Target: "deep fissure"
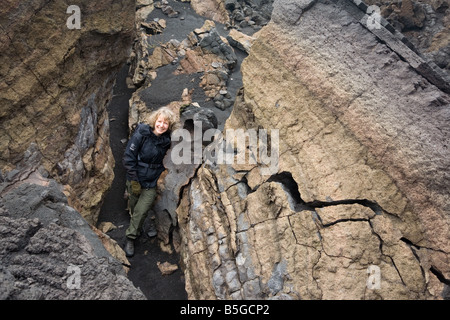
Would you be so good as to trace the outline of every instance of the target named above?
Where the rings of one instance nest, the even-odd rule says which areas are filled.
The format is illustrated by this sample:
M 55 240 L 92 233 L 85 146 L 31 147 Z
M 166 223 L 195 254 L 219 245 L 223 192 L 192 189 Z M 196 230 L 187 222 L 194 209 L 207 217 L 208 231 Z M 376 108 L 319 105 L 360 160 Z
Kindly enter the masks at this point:
M 271 176 L 266 182 L 276 182 L 280 183 L 290 198 L 294 203 L 295 212 L 296 211 L 310 210 L 313 211 L 317 208 L 322 208 L 332 206 L 354 204 L 358 204 L 368 208 L 372 210 L 376 214 L 381 214 L 385 212 L 380 205 L 373 201 L 365 199 L 352 199 L 334 200 L 328 201 L 314 200 L 309 202 L 305 202 L 302 198 L 298 188 L 298 184 L 293 177 L 291 172 L 284 171 L 284 172 L 279 173 Z M 256 191 L 256 187 L 255 189 L 251 191 Z

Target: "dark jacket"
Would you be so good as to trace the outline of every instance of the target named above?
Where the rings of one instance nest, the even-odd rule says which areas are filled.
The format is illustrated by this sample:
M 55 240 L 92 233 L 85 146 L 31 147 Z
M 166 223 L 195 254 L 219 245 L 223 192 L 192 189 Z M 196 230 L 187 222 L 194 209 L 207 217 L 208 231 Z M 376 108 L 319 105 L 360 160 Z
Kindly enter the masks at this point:
M 123 164 L 126 170 L 127 181 L 138 181 L 143 188 L 152 188 L 156 186 L 158 178 L 165 169 L 163 165 L 163 160 L 167 151 L 170 147 L 171 143 L 170 133 L 166 132 L 160 136 L 156 136 L 153 132 L 151 127 L 146 124 L 139 124 L 129 141 L 126 148 L 123 159 Z

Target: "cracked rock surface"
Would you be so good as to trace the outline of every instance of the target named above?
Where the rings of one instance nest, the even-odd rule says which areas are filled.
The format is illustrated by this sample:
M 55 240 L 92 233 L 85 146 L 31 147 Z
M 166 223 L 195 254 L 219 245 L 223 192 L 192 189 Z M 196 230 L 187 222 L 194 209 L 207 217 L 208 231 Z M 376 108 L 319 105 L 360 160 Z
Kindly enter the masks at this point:
M 31 3 L 14 0 L 2 3 L 0 15 L 0 142 L 0 299 L 144 299 L 144 295 L 129 281 L 120 261 L 126 264 L 124 253 L 110 238 L 94 228 L 103 198 L 113 179 L 114 160 L 109 143 L 109 121 L 106 109 L 118 70 L 126 60 L 133 36 L 135 5 L 129 1 L 77 2 L 81 24 L 79 29 L 69 28 L 71 19 L 77 13 L 70 13 L 68 2 L 38 0 Z M 114 252 L 115 259 L 104 247 Z
M 123 265 L 106 250 L 104 241 L 113 247 L 116 242 L 105 240 L 101 241 L 97 234 L 76 210 L 70 207 L 61 187 L 56 181 L 42 177 L 36 170 L 11 181 L 6 181 L 0 184 L 0 300 L 98 300 L 136 300 L 145 299 L 143 293 L 133 285 L 128 278 Z M 122 263 L 129 264 L 125 259 Z
M 384 25 L 375 32 L 366 27 L 364 10 L 352 1 L 274 1 L 272 20 L 261 30 L 242 66 L 243 86 L 224 129 L 254 129 L 279 130 L 279 158 L 277 171 L 267 174 L 263 161 L 226 164 L 204 161 L 183 191 L 177 213 L 181 239 L 180 250 L 185 267 L 187 291 L 190 299 L 446 299 L 450 275 L 449 202 L 450 184 L 447 172 L 450 167 L 449 141 L 450 99 L 444 82 L 438 82 L 424 61 Z M 220 141 L 215 141 L 207 149 L 220 147 Z
M 65 185 L 72 205 L 92 224 L 96 223 L 103 195 L 112 183 L 114 162 L 109 145 L 109 123 L 106 106 L 111 97 L 116 74 L 126 60 L 133 35 L 135 5 L 128 1 L 107 1 L 94 5 L 88 1 L 77 2 L 82 23 L 80 29 L 69 29 L 67 23 L 71 16 L 67 12 L 69 4 L 62 1 L 53 2 L 41 0 L 28 4 L 18 0 L 3 2 L 0 17 L 0 55 L 2 60 L 0 94 L 0 170 L 3 175 L 14 170 L 20 170 L 34 166 L 39 166 L 59 182 Z

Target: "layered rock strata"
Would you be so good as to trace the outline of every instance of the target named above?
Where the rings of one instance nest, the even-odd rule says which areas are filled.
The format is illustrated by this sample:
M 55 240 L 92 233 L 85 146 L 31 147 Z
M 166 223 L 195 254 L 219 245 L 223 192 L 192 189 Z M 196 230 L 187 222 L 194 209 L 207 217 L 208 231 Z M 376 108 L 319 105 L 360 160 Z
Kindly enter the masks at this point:
M 368 0 L 366 5 L 374 5 L 378 6 L 380 14 L 387 19 L 392 26 L 407 36 L 417 49 L 421 51 L 424 56 L 434 61 L 440 68 L 445 69 L 449 74 L 450 68 L 450 6 L 449 2 L 440 0 L 434 1 L 410 0 L 401 1 L 379 0 Z
M 125 257 L 119 262 L 106 251 L 107 246 L 120 259 L 121 251 L 117 244 L 92 226 L 96 223 L 102 200 L 112 181 L 114 161 L 109 144 L 109 121 L 106 107 L 110 99 L 117 72 L 126 60 L 130 50 L 134 31 L 135 3 L 127 1 L 79 1 L 73 6 L 64 1 L 35 1 L 28 3 L 21 1 L 2 2 L 0 17 L 0 56 L 2 61 L 0 71 L 0 255 L 0 299 L 144 299 L 144 295 L 128 280 L 122 264 L 127 264 Z
M 4 175 L 13 170 L 20 170 L 26 167 L 36 167 L 64 185 L 71 204 L 91 223 L 95 223 L 103 195 L 112 182 L 114 161 L 109 146 L 109 121 L 106 111 L 106 104 L 111 99 L 112 89 L 117 72 L 128 56 L 133 35 L 135 4 L 125 1 L 105 1 L 94 4 L 88 1 L 81 1 L 75 8 L 64 2 L 36 1 L 28 5 L 20 1 L 9 1 L 3 5 L 0 17 L 1 26 L 0 33 L 1 41 L 0 54 L 3 62 L 0 70 L 1 84 L 0 134 L 2 138 L 0 144 L 0 169 Z
M 190 299 L 438 299 L 447 296 L 450 276 L 449 205 L 450 181 L 447 173 L 450 167 L 449 140 L 450 99 L 444 75 L 437 73 L 383 22 L 375 30 L 367 24 L 369 17 L 360 1 L 295 1 L 279 0 L 274 2 L 271 22 L 261 30 L 242 66 L 244 86 L 225 125 L 224 138 L 227 129 L 242 129 L 244 133 L 260 129 L 279 133 L 264 144 L 234 149 L 233 155 L 240 150 L 258 160 L 224 164 L 217 161 L 204 162 L 184 188 L 177 212 L 181 238 L 181 250 L 186 276 L 186 288 Z M 278 153 L 275 171 L 267 171 L 267 163 L 258 157 L 257 149 L 263 147 Z M 219 139 L 205 150 L 220 150 L 223 139 Z

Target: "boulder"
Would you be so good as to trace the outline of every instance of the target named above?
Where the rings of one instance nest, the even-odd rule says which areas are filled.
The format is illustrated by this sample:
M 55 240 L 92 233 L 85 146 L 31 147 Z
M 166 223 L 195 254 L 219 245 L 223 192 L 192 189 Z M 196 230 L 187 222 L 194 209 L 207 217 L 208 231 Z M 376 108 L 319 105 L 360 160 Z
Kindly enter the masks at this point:
M 63 192 L 63 187 L 54 180 L 45 178 L 37 171 L 31 170 L 22 173 L 12 180 L 8 180 L 0 184 L 0 259 L 1 299 L 40 300 L 91 300 L 95 299 L 106 300 L 141 300 L 146 298 L 142 292 L 136 288 L 126 276 L 126 271 L 123 264 L 129 265 L 122 250 L 116 245 L 114 249 L 117 257 L 112 256 L 105 248 L 104 243 L 114 247 L 114 242 L 98 230 L 94 231 L 77 210 L 69 206 L 67 198 Z
M 224 1 L 220 0 L 191 0 L 191 6 L 198 14 L 203 16 L 209 19 L 222 23 L 226 23 L 230 20 L 226 9 Z

